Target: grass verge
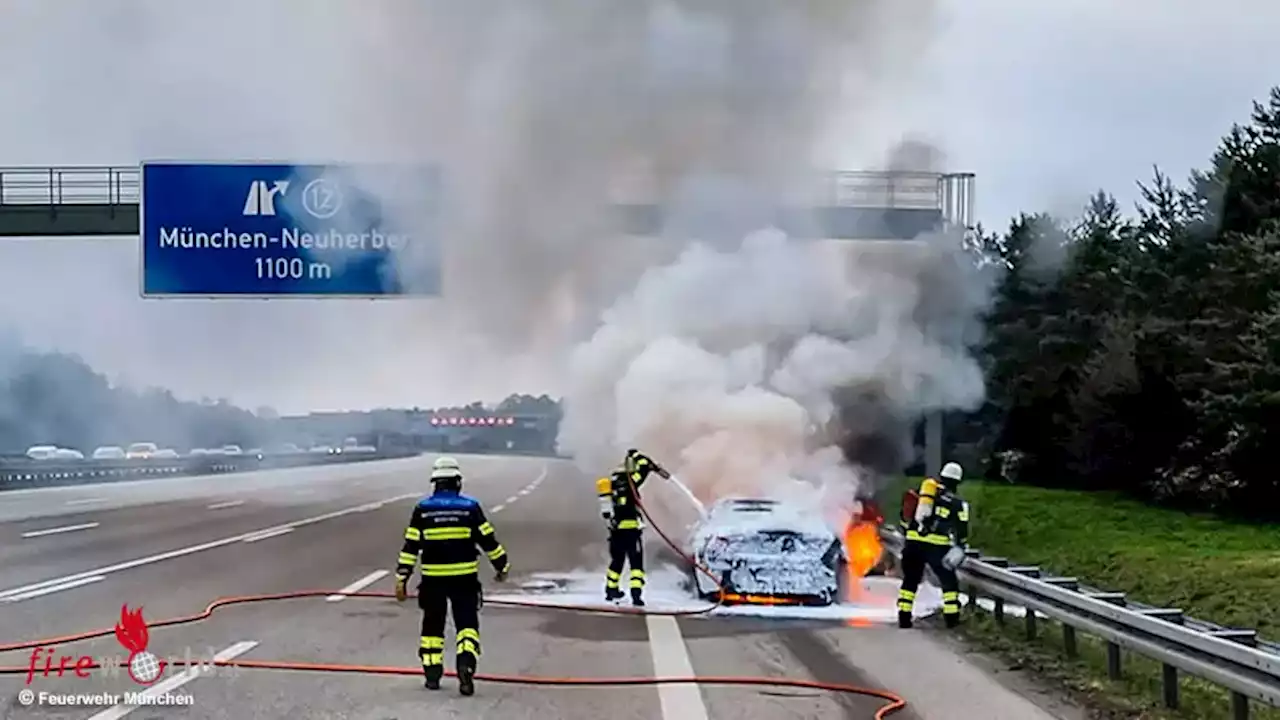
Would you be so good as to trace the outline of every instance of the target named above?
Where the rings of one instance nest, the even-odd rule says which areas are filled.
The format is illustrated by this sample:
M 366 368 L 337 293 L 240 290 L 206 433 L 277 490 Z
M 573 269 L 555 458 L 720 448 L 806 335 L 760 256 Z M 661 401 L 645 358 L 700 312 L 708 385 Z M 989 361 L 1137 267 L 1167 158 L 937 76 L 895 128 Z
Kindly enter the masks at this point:
M 971 504 L 971 543 L 988 554 L 1006 556 L 1019 563 L 1040 565 L 1056 574 L 1076 576 L 1089 585 L 1128 593 L 1135 601 L 1180 608 L 1188 615 L 1234 627 L 1257 628 L 1261 636 L 1275 639 L 1280 631 L 1280 527 L 1236 523 L 1218 518 L 1150 507 L 1111 493 L 1089 493 L 980 482 L 965 482 L 960 492 Z M 1181 677 L 1182 710 L 1172 711 L 1160 707 L 1161 665 L 1126 652 L 1123 661 L 1124 680 L 1107 680 L 1104 643 L 1078 633 L 1079 659 L 1067 660 L 1063 651 L 1061 627 L 1041 617 L 1039 639 L 1027 642 L 1022 618 L 1009 618 L 1002 628 L 984 613 L 975 613 L 964 635 L 1015 665 L 1023 666 L 1060 683 L 1073 695 L 1107 718 L 1192 718 L 1208 720 L 1231 717 L 1228 694 L 1208 683 Z M 920 479 L 908 479 L 887 488 L 880 503 L 887 517 L 895 520 L 901 490 Z M 1259 707 L 1253 703 L 1251 718 L 1280 720 L 1280 710 Z

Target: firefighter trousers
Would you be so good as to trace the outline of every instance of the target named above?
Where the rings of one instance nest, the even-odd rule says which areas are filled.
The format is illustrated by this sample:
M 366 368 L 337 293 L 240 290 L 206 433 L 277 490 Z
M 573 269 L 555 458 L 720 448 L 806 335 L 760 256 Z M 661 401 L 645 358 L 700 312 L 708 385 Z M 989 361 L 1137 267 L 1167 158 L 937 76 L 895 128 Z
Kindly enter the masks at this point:
M 476 668 L 480 654 L 479 613 L 482 602 L 482 590 L 478 575 L 437 578 L 424 578 L 418 592 L 419 605 L 422 612 L 421 637 L 419 653 L 427 679 L 441 679 L 443 672 L 446 615 L 451 605 L 456 637 L 456 652 L 455 661 L 458 667 L 469 666 L 472 670 Z
M 609 538 L 610 562 L 606 578 L 606 590 L 611 594 L 619 591 L 624 563 L 630 565 L 630 589 L 632 597 L 640 597 L 645 584 L 644 553 L 641 529 L 613 529 Z
M 909 540 L 905 542 L 901 558 L 902 580 L 898 598 L 899 624 L 905 627 L 910 626 L 916 593 L 922 580 L 926 567 L 932 568 L 942 590 L 944 620 L 949 628 L 958 624 L 960 612 L 959 585 L 957 573 L 943 564 L 943 559 L 951 546 Z

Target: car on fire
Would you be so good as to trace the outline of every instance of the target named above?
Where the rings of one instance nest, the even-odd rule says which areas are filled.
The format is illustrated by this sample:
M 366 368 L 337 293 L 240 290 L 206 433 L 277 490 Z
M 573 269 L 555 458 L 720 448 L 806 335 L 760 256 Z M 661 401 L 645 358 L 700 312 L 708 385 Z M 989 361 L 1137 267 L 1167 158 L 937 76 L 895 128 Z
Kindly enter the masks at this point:
M 839 600 L 846 556 L 842 540 L 822 519 L 782 501 L 767 498 L 731 497 L 717 501 L 694 528 L 689 541 L 694 587 L 701 598 L 732 604 L 785 604 L 829 605 Z

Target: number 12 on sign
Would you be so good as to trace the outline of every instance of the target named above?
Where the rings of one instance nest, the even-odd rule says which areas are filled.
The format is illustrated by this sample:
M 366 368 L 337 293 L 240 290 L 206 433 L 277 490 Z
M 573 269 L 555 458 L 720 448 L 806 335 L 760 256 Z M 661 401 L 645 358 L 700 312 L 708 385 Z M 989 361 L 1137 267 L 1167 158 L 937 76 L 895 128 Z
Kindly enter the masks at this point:
M 327 263 L 319 262 L 305 262 L 300 258 L 267 258 L 259 257 L 254 259 L 258 279 L 328 279 L 332 277 L 332 268 Z

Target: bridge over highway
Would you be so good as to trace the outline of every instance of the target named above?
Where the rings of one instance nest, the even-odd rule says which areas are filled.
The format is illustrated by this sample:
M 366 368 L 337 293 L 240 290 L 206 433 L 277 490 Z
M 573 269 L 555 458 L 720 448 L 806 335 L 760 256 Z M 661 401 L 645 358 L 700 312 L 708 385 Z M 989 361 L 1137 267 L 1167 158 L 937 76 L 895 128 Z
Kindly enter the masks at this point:
M 815 235 L 831 239 L 868 240 L 909 239 L 944 223 L 966 227 L 971 224 L 974 177 L 971 173 L 934 173 L 843 171 L 816 177 L 808 206 L 779 210 L 777 225 L 795 235 Z M 0 167 L 0 237 L 67 236 L 134 236 L 140 232 L 140 168 L 125 166 Z M 663 209 L 641 190 L 638 197 L 620 198 L 616 205 L 621 233 L 640 236 L 655 234 L 663 224 Z
M 904 241 L 941 226 L 967 228 L 972 226 L 974 178 L 972 173 L 837 171 L 816 176 L 812 185 L 774 213 L 774 224 L 793 236 L 855 241 Z M 143 232 L 142 202 L 144 170 L 138 166 L 49 166 L 45 167 L 0 167 L 0 237 L 43 237 L 130 236 Z M 232 269 L 225 253 L 208 254 L 152 248 L 153 259 L 148 259 L 147 248 L 156 241 L 153 230 L 143 240 L 143 296 L 240 297 L 306 296 L 351 297 L 405 293 L 383 287 L 370 294 L 369 284 L 331 275 L 327 263 L 309 263 L 325 271 L 311 277 L 296 252 L 293 259 L 258 260 L 257 279 L 230 281 L 235 273 L 246 273 L 244 262 Z M 651 236 L 661 231 L 668 213 L 652 188 L 640 181 L 614 195 L 620 235 Z M 187 185 L 159 195 L 146 191 L 154 207 L 192 202 L 188 196 L 226 191 L 216 183 Z M 942 419 L 935 415 L 926 422 L 926 468 L 934 472 L 942 465 Z M 244 202 L 243 186 L 237 185 L 225 205 L 237 214 L 255 215 Z M 375 263 L 365 278 L 377 285 L 384 274 Z M 184 218 L 191 216 L 191 208 L 180 208 L 171 213 Z M 294 282 L 283 274 L 295 270 L 304 277 Z M 248 197 L 257 200 L 253 192 L 262 181 L 254 180 Z M 210 278 L 216 278 L 220 289 L 210 290 Z M 263 278 L 263 267 L 276 274 Z

